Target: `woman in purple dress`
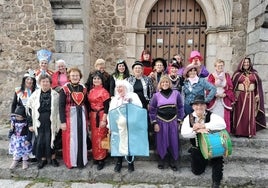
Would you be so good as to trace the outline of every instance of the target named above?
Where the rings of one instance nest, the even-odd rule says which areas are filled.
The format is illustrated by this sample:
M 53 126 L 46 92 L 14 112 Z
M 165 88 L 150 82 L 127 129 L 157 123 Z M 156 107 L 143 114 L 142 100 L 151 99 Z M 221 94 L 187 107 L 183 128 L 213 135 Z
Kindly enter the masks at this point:
M 160 158 L 158 165 L 158 169 L 164 169 L 164 164 L 166 159 L 169 158 L 169 165 L 173 171 L 177 171 L 177 162 L 179 155 L 179 145 L 178 128 L 179 124 L 184 116 L 184 111 L 182 99 L 180 93 L 176 90 L 171 89 L 172 85 L 171 80 L 166 76 L 162 76 L 159 82 L 158 87 L 159 92 L 155 93 L 152 98 L 150 103 L 149 112 L 150 119 L 156 133 L 156 148 Z

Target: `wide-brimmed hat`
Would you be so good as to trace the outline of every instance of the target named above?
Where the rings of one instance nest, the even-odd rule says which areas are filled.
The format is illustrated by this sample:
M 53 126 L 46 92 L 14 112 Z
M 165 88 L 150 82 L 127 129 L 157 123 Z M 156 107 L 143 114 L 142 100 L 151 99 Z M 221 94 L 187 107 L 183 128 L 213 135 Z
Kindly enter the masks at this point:
M 198 57 L 198 58 L 201 62 L 203 59 L 203 58 L 200 53 L 199 51 L 192 51 L 190 55 L 189 62 L 192 62 L 193 59 L 197 57 Z
M 14 113 L 15 115 L 19 115 L 23 117 L 23 118 L 27 118 L 26 117 L 25 107 L 23 106 L 17 106 L 17 108 L 16 108 Z
M 153 59 L 152 66 L 153 69 L 154 67 L 156 63 L 156 62 L 160 61 L 163 65 L 164 66 L 164 70 L 166 70 L 167 66 L 167 63 L 165 59 L 161 58 L 155 58 L 157 59 Z
M 203 95 L 197 95 L 196 97 L 195 95 L 194 101 L 191 102 L 191 105 L 196 104 L 206 104 L 205 99 Z
M 200 67 L 198 65 L 190 64 L 184 68 L 183 72 L 183 76 L 186 77 L 187 77 L 187 74 L 191 69 L 196 68 L 197 72 L 197 75 L 199 75 Z
M 143 67 L 144 65 L 139 61 L 135 61 L 133 65 L 132 64 L 132 69 L 137 65 L 139 65 Z

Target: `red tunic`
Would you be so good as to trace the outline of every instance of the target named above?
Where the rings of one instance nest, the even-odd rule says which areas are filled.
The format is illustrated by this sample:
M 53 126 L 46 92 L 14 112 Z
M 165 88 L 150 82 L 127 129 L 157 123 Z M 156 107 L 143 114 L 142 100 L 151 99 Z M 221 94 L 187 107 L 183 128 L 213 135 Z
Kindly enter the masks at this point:
M 106 89 L 105 89 L 101 86 L 96 86 L 98 87 L 93 87 L 90 91 L 88 95 L 88 100 L 90 103 L 91 110 L 89 116 L 90 117 L 91 133 L 92 149 L 93 159 L 97 160 L 101 160 L 105 158 L 107 155 L 107 150 L 100 147 L 100 143 L 102 139 L 106 137 L 108 130 L 106 127 L 104 128 L 99 127 L 100 121 L 102 120 L 104 112 L 104 102 L 110 98 L 110 95 Z

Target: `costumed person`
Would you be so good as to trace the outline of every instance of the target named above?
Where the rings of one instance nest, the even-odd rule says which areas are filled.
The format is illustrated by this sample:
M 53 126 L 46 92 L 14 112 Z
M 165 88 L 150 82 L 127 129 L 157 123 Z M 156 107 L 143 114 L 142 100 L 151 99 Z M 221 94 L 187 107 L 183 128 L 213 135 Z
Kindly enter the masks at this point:
M 52 52 L 51 51 L 44 49 L 40 49 L 42 50 L 37 51 L 37 57 L 39 64 L 39 69 L 35 71 L 36 80 L 39 80 L 39 76 L 43 74 L 47 74 L 47 75 L 51 76 L 53 75 L 53 71 L 52 71 L 48 69 L 50 61 L 51 61 L 52 56 Z
M 96 161 L 97 165 L 97 170 L 101 170 L 104 168 L 105 164 L 105 157 L 106 159 L 108 153 L 107 149 L 103 149 L 100 144 L 102 140 L 103 139 L 107 136 L 108 132 L 107 123 L 107 116 L 109 108 L 110 96 L 109 92 L 104 88 L 103 83 L 104 82 L 102 73 L 98 71 L 95 72 L 95 73 L 91 75 L 92 77 L 93 83 L 93 87 L 89 92 L 87 97 L 90 104 L 90 114 L 89 112 L 91 131 L 92 151 L 93 159 Z
M 56 65 L 57 71 L 53 73 L 52 78 L 52 88 L 58 92 L 60 91 L 61 87 L 67 83 L 68 81 L 67 74 L 67 70 L 65 61 L 62 59 L 60 59 L 56 61 Z
M 143 67 L 143 73 L 145 76 L 149 76 L 150 73 L 153 72 L 152 61 L 152 59 L 150 51 L 147 49 L 145 50 L 143 50 L 141 54 L 140 62 L 142 63 Z
M 9 150 L 9 154 L 13 154 L 13 161 L 11 164 L 10 169 L 14 169 L 17 165 L 20 159 L 22 158 L 22 169 L 27 169 L 28 167 L 28 162 L 27 162 L 29 154 L 31 153 L 32 149 L 31 139 L 32 135 L 29 130 L 24 106 L 17 106 L 14 113 L 11 117 L 11 128 L 9 136 L 10 136 Z
M 60 127 L 59 114 L 59 108 L 58 110 L 59 102 L 59 96 L 56 91 L 52 90 L 51 85 L 52 81 L 50 76 L 46 74 L 41 74 L 38 81 L 39 82 L 40 88 L 35 91 L 30 97 L 27 102 L 27 111 L 29 123 L 29 130 L 35 133 L 35 139 L 33 147 L 33 153 L 39 161 L 37 168 L 41 169 L 48 163 L 47 159 L 51 160 L 51 164 L 55 167 L 57 167 L 60 165 L 56 159 L 56 155 L 54 147 L 54 142 L 56 135 L 58 132 Z
M 129 77 L 130 75 L 128 67 L 125 60 L 119 59 L 121 60 L 118 60 L 116 65 L 114 73 L 112 73 L 111 77 L 110 90 L 110 94 L 111 96 L 115 96 L 115 86 L 116 88 L 115 84 L 117 80 L 123 80 Z
M 109 111 L 110 111 L 124 104 L 131 103 L 138 106 L 142 107 L 142 104 L 137 94 L 133 92 L 133 88 L 128 81 L 124 80 L 117 80 L 116 83 L 116 94 L 114 98 L 113 97 L 110 104 Z M 120 128 L 118 123 L 119 134 L 120 140 L 119 150 L 124 150 L 126 147 L 128 150 L 127 135 L 127 125 L 125 124 L 121 126 Z M 119 173 L 121 171 L 122 165 L 123 156 L 121 157 L 117 157 L 116 167 L 115 165 L 114 170 L 114 171 Z M 128 171 L 130 172 L 134 171 L 134 161 L 132 161 L 132 156 L 127 156 L 128 160 L 133 162 L 128 163 Z
M 184 107 L 185 115 L 187 115 L 193 112 L 192 108 L 191 103 L 197 95 L 202 95 L 206 97 L 205 98 L 206 103 L 210 102 L 212 100 L 216 93 L 216 88 L 213 84 L 209 83 L 206 79 L 198 76 L 199 71 L 199 66 L 197 65 L 189 64 L 184 70 L 183 74 L 185 79 L 184 82 L 183 92 L 184 96 Z M 209 94 L 205 95 L 206 91 Z
M 155 92 L 156 90 L 157 92 L 158 84 L 159 82 L 161 77 L 165 75 L 166 75 L 166 74 L 165 70 L 166 72 L 167 65 L 166 60 L 162 58 L 158 58 L 154 59 L 152 64 L 153 70 L 153 71 L 149 76 L 152 80 Z
M 243 136 L 251 138 L 256 135 L 256 131 L 266 128 L 266 123 L 263 92 L 262 82 L 257 72 L 253 67 L 250 58 L 244 58 L 239 64 L 237 69 L 233 75 L 232 79 L 236 98 L 233 113 L 233 134 L 237 136 Z
M 150 102 L 149 114 L 151 122 L 153 126 L 156 133 L 156 149 L 160 159 L 159 158 L 158 169 L 164 169 L 166 160 L 169 160 L 169 165 L 173 171 L 178 171 L 177 162 L 179 155 L 179 139 L 178 128 L 184 116 L 184 111 L 182 99 L 180 93 L 176 90 L 172 90 L 172 84 L 168 76 L 163 76 L 160 80 L 158 86 L 158 92 L 154 94 Z
M 177 74 L 180 76 L 182 76 L 183 72 L 183 59 L 182 55 L 179 54 L 175 54 L 169 63 L 167 70 L 168 75 L 170 73 L 170 69 L 172 64 L 177 64 L 178 68 Z
M 94 78 L 91 76 L 97 72 L 101 73 L 103 79 L 103 83 L 102 83 L 104 88 L 109 92 L 110 92 L 110 88 L 111 88 L 110 86 L 111 78 L 110 74 L 108 72 L 107 73 L 105 69 L 106 67 L 106 63 L 104 59 L 97 59 L 94 65 L 95 70 L 93 72 L 89 73 L 89 75 L 86 83 L 85 84 L 85 85 L 87 89 L 87 91 L 91 90 L 94 87 L 92 78 Z
M 210 131 L 218 130 L 222 130 L 226 128 L 225 122 L 223 118 L 217 115 L 206 110 L 207 105 L 205 99 L 203 95 L 196 95 L 194 99 L 191 103 L 194 110 L 193 113 L 189 114 L 184 118 L 181 130 L 181 135 L 185 138 L 190 138 L 192 146 L 189 151 L 191 158 L 191 170 L 195 175 L 199 175 L 203 173 L 208 163 L 208 160 L 204 158 L 201 152 L 200 147 L 197 141 L 197 134 L 202 133 L 207 133 Z M 219 188 L 223 177 L 223 165 L 224 161 L 222 156 L 209 159 L 212 166 L 212 188 Z
M 230 74 L 224 71 L 225 62 L 223 60 L 219 59 L 214 63 L 215 70 L 216 71 L 208 75 L 208 81 L 213 84 L 216 88 L 217 90 L 216 94 L 212 100 L 208 103 L 208 110 L 222 117 L 224 117 L 224 119 L 226 123 L 226 129 L 230 134 L 231 130 L 231 121 L 232 105 L 234 102 L 235 98 L 233 90 L 233 85 Z
M 200 62 L 203 61 L 203 58 L 201 54 L 199 53 L 201 52 L 196 51 L 192 51 L 190 55 L 189 61 L 190 65 L 194 65 L 198 66 L 199 72 L 198 76 L 204 78 L 208 76 L 209 74 L 208 69 L 207 71 L 206 67 Z M 180 73 L 183 73 L 185 68 L 182 68 L 180 71 Z
M 184 80 L 183 76 L 180 76 L 178 73 L 179 67 L 177 63 L 172 63 L 170 66 L 169 72 L 168 76 L 171 81 L 172 85 L 172 89 L 177 90 L 181 93 L 182 92 L 182 88 Z
M 82 76 L 81 70 L 77 68 L 70 68 L 67 73 L 68 78 L 69 82 L 64 85 L 60 91 L 59 104 L 59 111 L 61 124 L 62 136 L 62 146 L 63 160 L 67 168 L 71 168 L 76 167 L 81 168 L 85 167 L 88 162 L 87 148 L 88 130 L 88 123 L 87 106 L 88 104 L 86 94 L 87 96 L 87 90 L 84 85 L 80 83 Z

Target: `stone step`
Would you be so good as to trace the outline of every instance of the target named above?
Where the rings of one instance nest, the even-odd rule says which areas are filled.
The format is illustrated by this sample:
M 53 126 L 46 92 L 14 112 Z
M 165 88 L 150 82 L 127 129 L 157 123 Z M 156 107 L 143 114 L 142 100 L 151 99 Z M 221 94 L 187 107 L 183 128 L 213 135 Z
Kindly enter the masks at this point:
M 189 166 L 181 166 L 177 172 L 173 172 L 169 167 L 162 170 L 157 169 L 157 163 L 153 161 L 135 161 L 135 171 L 128 174 L 126 161 L 123 163 L 123 167 L 120 174 L 113 171 L 114 165 L 113 161 L 107 161 L 105 168 L 99 172 L 91 160 L 84 169 L 72 168 L 74 169 L 68 169 L 64 166 L 63 161 L 59 160 L 60 166 L 56 168 L 49 165 L 40 170 L 38 170 L 35 164 L 30 164 L 29 169 L 25 170 L 21 170 L 21 164 L 14 170 L 8 170 L 10 164 L 12 160 L 11 157 L 0 157 L 0 179 L 12 179 L 12 178 L 28 180 L 34 180 L 43 179 L 55 181 L 71 181 L 78 182 L 82 181 L 89 182 L 113 182 L 113 184 L 136 183 L 163 184 L 171 184 L 177 187 L 192 186 L 201 187 L 209 187 L 211 184 L 211 167 L 208 166 L 204 174 L 197 176 L 193 175 Z M 267 162 L 256 161 L 255 163 L 249 164 L 246 162 L 226 161 L 224 165 L 224 175 L 222 183 L 223 187 L 265 187 L 268 183 L 268 166 Z

